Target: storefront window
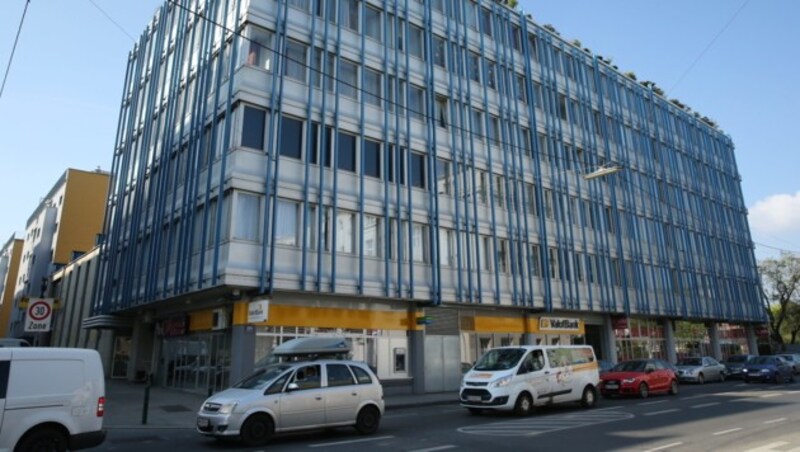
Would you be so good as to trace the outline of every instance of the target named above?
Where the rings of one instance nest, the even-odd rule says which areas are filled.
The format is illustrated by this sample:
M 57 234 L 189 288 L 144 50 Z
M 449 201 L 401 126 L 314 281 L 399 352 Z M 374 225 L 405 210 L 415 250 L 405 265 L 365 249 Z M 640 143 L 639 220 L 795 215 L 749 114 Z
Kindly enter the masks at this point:
M 621 325 L 614 330 L 616 340 L 617 356 L 619 361 L 624 361 L 633 359 L 652 358 L 665 359 L 667 355 L 663 327 L 658 321 L 652 320 L 628 318 L 626 328 Z
M 744 326 L 725 323 L 721 323 L 718 328 L 719 332 L 720 345 L 722 354 L 722 360 L 725 361 L 730 356 L 740 354 L 747 354 L 749 349 L 746 332 Z
M 159 380 L 163 386 L 172 388 L 181 389 L 204 394 L 221 390 L 229 387 L 230 353 L 230 333 L 202 333 L 162 339 L 158 375 Z
M 713 356 L 708 329 L 706 325 L 702 323 L 696 323 L 684 321 L 679 321 L 675 323 L 675 341 L 677 357 L 679 359 L 684 357 Z

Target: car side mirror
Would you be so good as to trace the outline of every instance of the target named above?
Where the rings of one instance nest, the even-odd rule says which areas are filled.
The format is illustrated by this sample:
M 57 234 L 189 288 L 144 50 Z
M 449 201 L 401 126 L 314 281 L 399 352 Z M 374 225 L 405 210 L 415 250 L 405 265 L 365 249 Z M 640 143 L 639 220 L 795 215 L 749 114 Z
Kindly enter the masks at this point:
M 300 389 L 299 385 L 297 383 L 293 382 L 287 386 L 287 392 L 292 392 Z

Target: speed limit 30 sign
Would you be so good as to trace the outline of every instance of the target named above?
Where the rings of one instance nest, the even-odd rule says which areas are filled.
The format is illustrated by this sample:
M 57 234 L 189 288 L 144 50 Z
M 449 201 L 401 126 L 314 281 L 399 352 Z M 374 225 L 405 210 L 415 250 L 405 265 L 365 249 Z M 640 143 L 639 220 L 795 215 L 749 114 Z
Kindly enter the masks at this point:
M 33 298 L 29 300 L 24 327 L 24 332 L 46 332 L 50 330 L 53 308 L 53 298 Z

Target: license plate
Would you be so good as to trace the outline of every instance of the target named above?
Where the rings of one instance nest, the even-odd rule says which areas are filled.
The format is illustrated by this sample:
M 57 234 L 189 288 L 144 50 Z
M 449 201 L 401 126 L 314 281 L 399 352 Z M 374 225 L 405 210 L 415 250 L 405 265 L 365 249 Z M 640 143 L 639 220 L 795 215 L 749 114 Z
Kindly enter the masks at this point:
M 467 399 L 468 401 L 477 402 L 481 401 L 481 397 L 479 396 L 467 396 Z
M 209 426 L 209 420 L 205 418 L 198 418 L 197 421 L 197 426 L 201 428 L 204 428 Z
M 618 385 L 616 384 L 607 384 L 606 383 L 605 388 L 610 389 L 618 389 Z

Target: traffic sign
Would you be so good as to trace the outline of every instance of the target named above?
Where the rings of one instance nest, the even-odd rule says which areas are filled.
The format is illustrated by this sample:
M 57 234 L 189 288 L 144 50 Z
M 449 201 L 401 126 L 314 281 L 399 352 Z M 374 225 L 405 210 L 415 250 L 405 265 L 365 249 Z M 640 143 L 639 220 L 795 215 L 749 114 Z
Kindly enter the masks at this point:
M 53 298 L 30 298 L 26 312 L 26 317 L 24 327 L 24 332 L 45 332 L 50 331 L 53 308 Z

